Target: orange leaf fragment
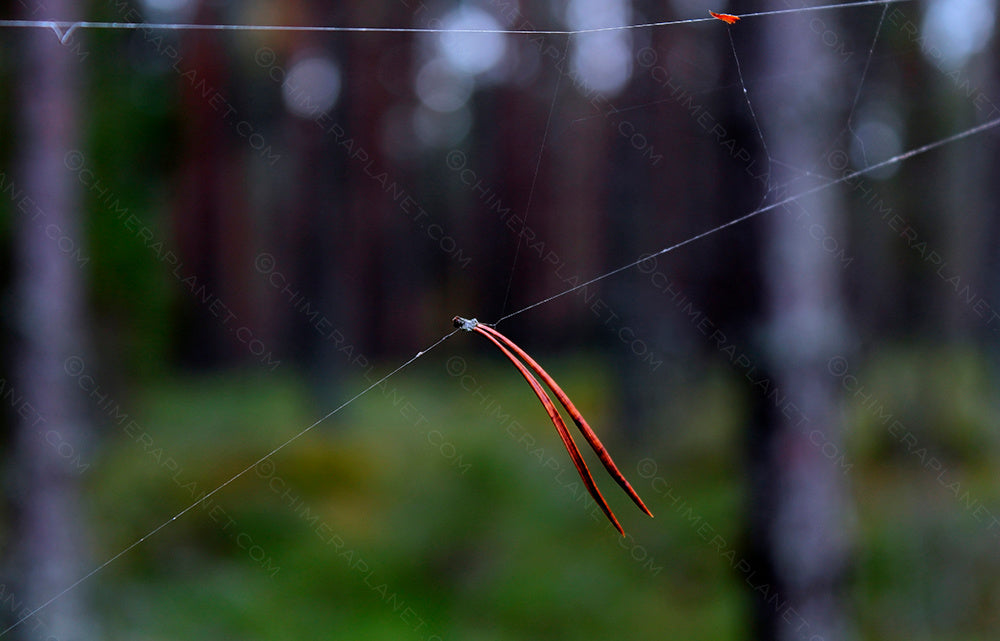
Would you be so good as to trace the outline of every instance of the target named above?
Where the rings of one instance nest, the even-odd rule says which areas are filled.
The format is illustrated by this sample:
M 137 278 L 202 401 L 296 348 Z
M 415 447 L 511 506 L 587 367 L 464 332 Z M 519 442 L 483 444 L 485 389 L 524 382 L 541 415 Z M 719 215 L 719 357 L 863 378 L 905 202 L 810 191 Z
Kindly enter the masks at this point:
M 719 13 L 709 11 L 710 15 L 714 18 L 721 20 L 729 24 L 733 24 L 740 19 L 738 16 L 729 14 Z

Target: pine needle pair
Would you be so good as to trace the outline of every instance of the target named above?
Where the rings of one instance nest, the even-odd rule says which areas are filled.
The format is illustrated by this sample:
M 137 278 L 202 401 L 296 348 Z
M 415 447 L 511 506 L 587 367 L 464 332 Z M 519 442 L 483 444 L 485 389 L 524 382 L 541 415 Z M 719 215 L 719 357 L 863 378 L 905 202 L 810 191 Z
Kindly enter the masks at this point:
M 652 517 L 651 513 L 614 463 L 606 449 L 575 406 L 551 376 L 532 358 L 512 341 L 490 326 L 481 324 L 475 319 L 466 319 L 457 316 L 453 319 L 454 327 L 479 333 L 494 343 L 509 360 L 515 365 L 541 402 L 564 444 L 589 493 L 621 535 L 624 531 L 593 480 L 588 467 L 570 434 L 565 423 L 548 394 L 532 373 L 538 376 L 553 393 L 568 413 L 609 473 L 643 512 Z

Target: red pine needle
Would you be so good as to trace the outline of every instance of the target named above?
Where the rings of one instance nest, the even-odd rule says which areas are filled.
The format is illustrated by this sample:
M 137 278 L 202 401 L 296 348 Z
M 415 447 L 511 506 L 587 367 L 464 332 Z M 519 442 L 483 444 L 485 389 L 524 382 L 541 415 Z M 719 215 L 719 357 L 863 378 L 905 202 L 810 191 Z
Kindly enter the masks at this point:
M 456 327 L 480 333 L 496 345 L 521 373 L 539 399 L 556 428 L 588 491 L 610 521 L 623 536 L 624 531 L 597 487 L 581 454 L 571 437 L 565 424 L 548 395 L 532 374 L 514 354 L 515 353 L 537 374 L 554 393 L 613 478 L 642 510 L 652 518 L 651 513 L 614 463 L 606 449 L 569 398 L 546 371 L 522 349 L 494 328 L 479 324 L 475 319 L 467 320 L 456 316 L 452 321 Z
M 608 472 L 643 512 L 652 517 L 652 514 L 615 464 L 594 431 L 589 426 L 579 411 L 565 393 L 547 372 L 523 350 L 506 337 L 493 328 L 485 325 L 477 325 L 477 331 L 490 333 L 503 342 L 532 368 L 552 391 L 571 417 L 578 428 L 598 456 Z
M 731 14 L 717 13 L 709 10 L 710 15 L 714 18 L 721 20 L 731 25 L 740 20 L 740 17 Z

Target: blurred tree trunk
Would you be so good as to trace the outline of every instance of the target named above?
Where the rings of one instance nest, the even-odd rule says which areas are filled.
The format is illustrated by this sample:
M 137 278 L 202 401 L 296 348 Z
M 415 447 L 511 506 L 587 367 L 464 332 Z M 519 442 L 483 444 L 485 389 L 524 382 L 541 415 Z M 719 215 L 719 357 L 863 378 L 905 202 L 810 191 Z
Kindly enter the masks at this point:
M 13 477 L 9 489 L 15 521 L 10 549 L 13 597 L 3 615 L 18 618 L 52 598 L 82 576 L 86 569 L 78 483 L 85 459 L 80 457 L 89 429 L 75 380 L 64 372 L 68 358 L 83 353 L 82 270 L 85 263 L 78 221 L 80 199 L 75 175 L 66 168 L 64 157 L 78 145 L 76 106 L 79 100 L 77 82 L 81 75 L 79 30 L 62 41 L 51 29 L 31 29 L 25 35 L 18 100 L 21 166 L 17 183 L 23 190 L 16 216 L 18 327 L 14 388 L 17 421 L 13 442 Z M 76 640 L 88 638 L 90 631 L 83 603 L 84 589 L 72 590 L 11 632 L 12 638 Z M 25 3 L 27 18 L 72 20 L 77 6 L 67 0 Z
M 990 301 L 1000 301 L 1000 248 L 995 240 L 1000 237 L 1000 214 L 994 206 L 985 226 L 984 236 L 992 241 L 987 248 L 983 265 L 991 266 L 986 272 L 986 291 Z M 983 117 L 988 120 L 997 116 L 992 107 L 1000 107 L 1000 100 L 994 98 L 1000 94 L 1000 65 L 997 61 L 1000 56 L 1000 38 L 994 37 L 988 54 L 983 56 L 985 82 L 982 90 L 985 95 L 994 97 L 992 106 L 984 108 L 985 113 Z M 1000 331 L 994 323 L 984 323 L 981 333 L 990 338 L 985 342 L 995 363 L 1000 358 L 1000 350 L 994 338 L 995 332 Z M 987 175 L 1000 176 L 1000 154 L 994 154 L 986 163 Z M 990 181 L 991 193 L 985 197 L 984 202 L 994 204 L 1000 201 L 1000 184 Z M 994 306 L 993 311 L 1000 313 Z
M 231 141 L 236 138 L 235 125 L 244 119 L 234 102 L 231 89 L 229 57 L 218 34 L 194 29 L 183 34 L 180 41 L 180 74 L 175 80 L 180 91 L 183 116 L 180 189 L 172 216 L 180 261 L 192 271 L 183 275 L 195 279 L 191 289 L 204 287 L 211 301 L 217 299 L 228 313 L 233 313 L 237 319 L 245 319 L 250 306 L 246 299 L 249 288 L 245 283 L 247 258 L 241 250 L 247 239 L 244 191 L 240 163 L 246 142 L 242 139 L 238 148 Z M 185 318 L 182 322 L 182 359 L 186 364 L 205 367 L 219 366 L 247 357 L 247 347 L 233 338 L 234 327 L 220 322 L 219 307 L 204 303 L 198 295 L 188 296 L 184 293 L 182 297 Z M 214 5 L 200 1 L 195 12 L 195 22 L 212 23 L 223 22 Z
M 941 327 L 947 340 L 958 344 L 978 334 L 989 340 L 998 328 L 989 311 L 973 311 L 981 299 L 997 300 L 988 293 L 990 272 L 979 266 L 997 264 L 991 260 L 991 248 L 995 247 L 997 235 L 990 235 L 991 213 L 996 211 L 996 199 L 991 197 L 998 188 L 989 176 L 997 176 L 995 163 L 996 153 L 989 144 L 972 144 L 951 145 L 941 150 L 939 167 L 927 183 L 934 186 L 930 194 L 933 212 L 954 212 L 954 215 L 940 215 L 947 268 L 928 277 L 941 294 L 931 298 L 928 313 L 935 327 Z M 973 101 L 961 92 L 952 96 L 953 88 L 949 82 L 947 95 L 937 98 L 942 106 L 938 112 L 943 125 L 940 136 L 947 136 L 968 122 L 979 123 L 997 117 L 996 108 L 997 101 L 981 100 L 978 93 Z M 970 77 L 985 79 L 981 97 L 996 96 L 996 57 L 987 54 L 975 57 L 965 69 Z M 942 280 L 957 277 L 961 280 L 958 286 Z M 933 318 L 938 313 L 943 319 Z
M 842 433 L 836 379 L 827 371 L 830 358 L 842 354 L 844 340 L 840 283 L 841 265 L 816 237 L 819 229 L 835 238 L 844 238 L 838 231 L 847 212 L 840 191 L 830 187 L 764 215 L 763 267 L 766 344 L 763 351 L 769 376 L 759 387 L 757 423 L 749 448 L 752 484 L 751 547 L 756 573 L 747 579 L 753 588 L 758 638 L 785 640 L 821 639 L 832 641 L 849 638 L 852 633 L 841 592 L 849 559 Z M 753 38 L 757 56 L 744 60 L 744 73 L 765 80 L 748 87 L 771 159 L 771 187 L 794 183 L 788 196 L 821 184 L 803 179 L 803 170 L 832 173 L 822 162 L 845 123 L 841 105 L 850 104 L 852 87 L 840 86 L 836 77 L 844 75 L 831 50 L 809 28 L 810 15 L 793 14 L 759 22 Z M 738 40 L 737 52 L 751 50 Z M 781 3 L 758 10 L 786 8 Z M 772 202 L 785 196 L 771 194 Z

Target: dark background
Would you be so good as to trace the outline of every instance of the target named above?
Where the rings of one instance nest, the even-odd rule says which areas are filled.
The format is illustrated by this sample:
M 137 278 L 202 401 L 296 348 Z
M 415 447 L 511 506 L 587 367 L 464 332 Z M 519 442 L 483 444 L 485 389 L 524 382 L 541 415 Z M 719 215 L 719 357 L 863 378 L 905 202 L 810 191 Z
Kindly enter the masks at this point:
M 982 639 L 998 626 L 1000 513 L 996 403 L 998 129 L 971 130 L 1000 117 L 995 2 L 904 2 L 806 11 L 806 2 L 429 2 L 68 2 L 2 2 L 7 20 L 370 27 L 375 31 L 0 25 L 0 273 L 2 281 L 3 520 L 0 620 L 8 627 L 45 605 L 6 635 L 17 639 L 200 638 L 533 639 L 537 638 Z M 440 345 L 456 314 L 494 323 L 544 365 L 580 407 L 656 518 L 640 515 L 589 454 L 592 470 L 628 535 L 618 538 L 582 488 L 543 411 L 513 367 L 482 337 L 459 332 Z M 734 26 L 706 17 L 709 9 L 744 15 Z

